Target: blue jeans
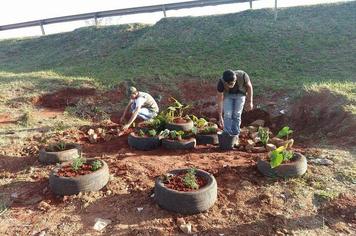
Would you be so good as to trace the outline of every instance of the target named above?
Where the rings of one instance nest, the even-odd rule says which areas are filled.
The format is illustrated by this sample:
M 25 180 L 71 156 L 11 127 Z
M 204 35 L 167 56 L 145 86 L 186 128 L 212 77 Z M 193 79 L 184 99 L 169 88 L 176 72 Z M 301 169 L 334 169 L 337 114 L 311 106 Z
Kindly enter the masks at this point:
M 241 116 L 245 101 L 245 95 L 241 94 L 224 94 L 223 108 L 224 114 L 224 131 L 230 134 L 231 135 L 239 135 L 240 132 Z
M 148 109 L 149 108 L 141 107 L 138 114 L 138 117 L 142 118 L 144 120 L 149 120 L 155 117 L 156 115 L 157 117 L 157 113 Z M 136 107 L 135 103 L 132 103 L 131 106 L 131 112 L 133 112 L 134 111 Z

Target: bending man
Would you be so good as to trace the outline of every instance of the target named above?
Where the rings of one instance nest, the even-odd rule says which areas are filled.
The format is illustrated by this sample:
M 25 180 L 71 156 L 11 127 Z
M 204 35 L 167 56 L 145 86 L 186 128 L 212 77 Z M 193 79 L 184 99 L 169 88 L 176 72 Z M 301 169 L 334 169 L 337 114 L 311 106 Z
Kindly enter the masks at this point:
M 124 112 L 120 120 L 121 124 L 124 120 L 126 115 L 129 110 L 132 112 L 131 117 L 127 123 L 123 126 L 123 130 L 127 130 L 136 119 L 138 117 L 142 118 L 144 120 L 148 120 L 153 118 L 158 115 L 159 109 L 157 103 L 151 95 L 147 93 L 139 91 L 134 87 L 130 87 L 128 91 L 128 92 L 130 96 L 130 101 L 126 107 Z
M 231 135 L 239 135 L 240 132 L 241 116 L 244 106 L 247 95 L 247 103 L 246 110 L 253 110 L 253 88 L 249 77 L 247 73 L 241 70 L 234 71 L 228 70 L 223 73 L 223 77 L 219 79 L 217 86 L 218 95 L 217 96 L 218 111 L 219 117 L 219 124 L 225 131 Z

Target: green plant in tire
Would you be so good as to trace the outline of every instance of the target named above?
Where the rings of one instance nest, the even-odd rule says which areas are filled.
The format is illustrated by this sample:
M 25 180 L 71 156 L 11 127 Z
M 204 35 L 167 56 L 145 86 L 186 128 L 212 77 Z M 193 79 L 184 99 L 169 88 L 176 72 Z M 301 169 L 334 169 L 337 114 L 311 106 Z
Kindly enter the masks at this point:
M 74 159 L 73 160 L 71 166 L 74 171 L 78 171 L 83 165 L 85 162 L 86 161 L 82 158 L 78 156 Z
M 148 135 L 151 137 L 155 137 L 157 134 L 156 130 L 154 129 L 152 129 L 148 131 Z
M 206 127 L 205 126 L 209 123 L 203 118 L 199 118 L 194 115 L 191 115 L 191 118 L 193 122 L 195 127 L 200 128 Z
M 271 168 L 275 168 L 282 164 L 285 161 L 287 161 L 293 158 L 293 154 L 295 154 L 291 151 L 288 151 L 285 146 L 282 146 L 272 151 L 270 155 L 270 164 Z
M 142 137 L 145 136 L 145 133 L 141 128 L 138 132 L 138 136 Z
M 102 166 L 102 162 L 100 160 L 96 160 L 92 162 L 91 163 L 91 170 L 94 171 L 95 171 L 101 168 Z
M 60 141 L 60 142 L 56 144 L 56 146 L 57 150 L 62 151 L 64 151 L 66 148 L 66 143 L 64 141 Z
M 185 110 L 190 107 L 189 105 L 185 105 L 181 103 L 176 99 L 172 97 L 169 99 L 173 100 L 173 104 L 168 107 L 166 113 L 165 111 L 165 116 L 168 122 L 173 122 L 175 118 L 183 118 L 183 116 L 184 110 Z
M 197 182 L 196 173 L 196 168 L 189 168 L 184 176 L 183 181 L 185 186 L 191 189 L 198 189 L 199 187 L 199 186 Z
M 267 128 L 259 127 L 258 132 L 258 136 L 260 139 L 262 144 L 265 145 L 268 143 L 269 139 L 269 130 Z

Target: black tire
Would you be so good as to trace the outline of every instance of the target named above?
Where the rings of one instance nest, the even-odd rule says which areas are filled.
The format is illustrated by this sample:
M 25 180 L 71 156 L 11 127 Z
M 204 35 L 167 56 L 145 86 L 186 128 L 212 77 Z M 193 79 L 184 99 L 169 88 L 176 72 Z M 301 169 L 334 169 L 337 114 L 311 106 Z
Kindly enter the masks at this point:
M 192 120 L 187 121 L 189 122 L 183 123 L 167 123 L 166 125 L 166 129 L 180 131 L 180 130 L 184 131 L 188 131 L 192 130 L 192 129 L 194 126 L 194 124 Z
M 216 134 L 198 134 L 196 135 L 197 145 L 203 145 L 210 144 L 215 145 L 219 144 L 218 135 Z
M 81 149 L 80 145 L 76 144 L 67 144 L 67 145 L 70 149 L 62 151 L 56 152 L 52 152 L 44 150 L 46 149 L 41 149 L 39 153 L 39 160 L 41 163 L 48 164 L 52 164 L 65 162 L 70 161 L 81 155 Z
M 162 142 L 162 146 L 167 149 L 192 149 L 196 147 L 196 139 L 194 138 L 189 138 L 191 139 L 183 140 L 177 140 L 163 139 Z
M 135 149 L 140 150 L 151 150 L 157 148 L 161 143 L 160 139 L 157 137 L 139 137 L 135 135 L 132 133 L 130 133 L 128 137 L 128 142 L 129 146 Z
M 231 135 L 225 132 L 220 132 L 222 133 L 218 133 L 218 138 L 219 146 L 221 150 L 233 150 L 233 149 L 238 138 L 238 136 L 236 135 Z
M 106 162 L 101 160 L 103 166 L 98 170 L 89 174 L 80 176 L 72 177 L 61 177 L 56 174 L 60 168 L 60 166 L 55 168 L 51 173 L 49 177 L 49 184 L 51 189 L 55 194 L 60 195 L 70 195 L 77 194 L 81 192 L 97 191 L 101 189 L 108 183 L 109 179 L 109 170 L 108 166 Z M 94 158 L 89 160 L 95 160 Z M 68 162 L 64 164 L 69 164 Z
M 183 192 L 170 189 L 164 186 L 164 184 L 160 178 L 157 178 L 155 184 L 155 200 L 159 206 L 167 210 L 183 214 L 196 214 L 207 210 L 212 207 L 217 199 L 217 183 L 213 175 L 209 173 L 202 170 L 197 170 L 196 175 L 200 176 L 204 178 L 208 181 L 207 185 L 200 189 L 196 191 L 190 192 Z M 187 170 L 188 169 L 179 169 L 168 172 L 171 174 L 178 174 Z
M 302 176 L 306 171 L 307 169 L 307 161 L 305 156 L 299 153 L 294 153 L 294 155 L 290 162 L 285 164 L 281 164 L 280 166 L 273 168 L 270 167 L 270 163 L 264 160 L 259 160 L 257 163 L 257 167 L 260 172 L 264 175 L 270 177 L 276 177 L 276 176 L 285 178 L 292 177 Z

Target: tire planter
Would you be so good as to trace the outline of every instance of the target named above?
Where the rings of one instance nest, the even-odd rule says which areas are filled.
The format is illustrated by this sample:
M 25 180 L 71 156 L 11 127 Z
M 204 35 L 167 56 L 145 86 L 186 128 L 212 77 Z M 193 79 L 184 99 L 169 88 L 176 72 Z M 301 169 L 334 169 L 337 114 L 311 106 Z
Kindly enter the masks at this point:
M 197 145 L 203 145 L 210 144 L 215 145 L 219 144 L 218 135 L 216 134 L 198 134 L 196 135 Z
M 67 144 L 70 149 L 68 149 L 63 151 L 53 152 L 44 150 L 46 149 L 41 149 L 39 153 L 39 161 L 45 164 L 52 164 L 65 162 L 70 161 L 77 157 L 77 156 L 81 156 L 81 149 L 80 145 L 76 144 Z
M 285 178 L 290 177 L 294 177 L 301 176 L 306 172 L 307 168 L 307 161 L 305 156 L 299 153 L 294 153 L 293 157 L 289 163 L 282 164 L 278 167 L 272 168 L 271 167 L 269 162 L 264 160 L 259 160 L 257 163 L 257 167 L 260 172 L 264 175 L 270 177 L 274 177 L 276 176 Z
M 232 150 L 234 148 L 237 138 L 238 140 L 238 135 L 231 135 L 225 132 L 222 132 L 218 133 L 218 140 L 220 149 L 225 150 Z
M 162 146 L 167 149 L 192 149 L 196 147 L 196 139 L 194 138 L 189 138 L 191 139 L 184 140 L 178 141 L 180 140 L 163 139 L 162 142 Z
M 167 123 L 166 125 L 166 129 L 180 131 L 180 130 L 184 131 L 188 131 L 192 130 L 192 129 L 194 126 L 194 124 L 192 120 L 187 121 L 189 122 L 183 123 Z
M 49 185 L 51 189 L 55 194 L 60 195 L 70 195 L 77 194 L 81 192 L 97 191 L 104 187 L 109 181 L 109 170 L 108 166 L 106 162 L 101 160 L 102 164 L 103 164 L 101 168 L 89 174 L 85 175 L 78 176 L 72 177 L 61 177 L 56 174 L 61 166 L 55 168 L 51 173 L 49 177 Z M 68 162 L 64 164 L 69 164 Z
M 157 178 L 155 184 L 155 200 L 159 206 L 167 210 L 183 214 L 196 214 L 207 210 L 212 207 L 217 199 L 217 183 L 213 175 L 205 171 L 201 170 L 197 170 L 196 175 L 200 176 L 206 179 L 208 183 L 203 187 L 197 191 L 187 192 L 177 191 L 166 187 L 160 178 Z M 173 175 L 188 171 L 185 169 L 179 169 L 168 172 L 168 173 Z
M 157 137 L 140 137 L 132 133 L 130 133 L 128 137 L 128 142 L 129 146 L 135 149 L 140 150 L 151 150 L 157 148 L 161 143 L 160 139 Z

